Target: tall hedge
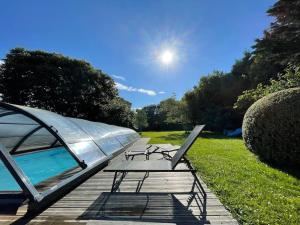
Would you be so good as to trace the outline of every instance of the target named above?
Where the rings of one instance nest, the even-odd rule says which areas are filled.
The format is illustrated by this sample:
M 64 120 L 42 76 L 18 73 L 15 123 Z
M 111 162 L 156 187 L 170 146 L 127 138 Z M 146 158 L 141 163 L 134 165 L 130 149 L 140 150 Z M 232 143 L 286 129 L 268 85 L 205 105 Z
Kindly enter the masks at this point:
M 258 155 L 263 159 L 280 165 L 300 166 L 300 87 L 296 88 L 292 88 L 277 92 L 264 97 L 256 102 L 249 108 L 244 117 L 243 124 L 243 138 L 248 149 Z

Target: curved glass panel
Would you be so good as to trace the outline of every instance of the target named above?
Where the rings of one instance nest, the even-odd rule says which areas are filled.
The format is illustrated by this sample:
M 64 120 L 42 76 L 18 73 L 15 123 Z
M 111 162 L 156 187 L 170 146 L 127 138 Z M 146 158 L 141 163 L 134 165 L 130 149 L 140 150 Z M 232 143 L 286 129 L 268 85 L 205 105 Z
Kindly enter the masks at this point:
M 89 141 L 90 137 L 83 131 L 77 126 L 68 119 L 62 116 L 52 112 L 44 110 L 22 106 L 16 106 L 28 112 L 44 122 L 49 126 L 55 128 L 58 132 L 64 139 L 67 143 L 74 143 L 84 141 Z
M 11 110 L 5 110 L 4 108 L 0 107 L 0 143 L 4 145 L 8 151 L 11 151 L 22 139 L 25 136 L 33 130 L 38 128 L 40 125 L 35 121 L 29 118 L 24 115 Z
M 94 142 L 92 138 L 82 129 L 68 118 L 62 116 L 55 113 L 44 110 L 26 107 L 24 106 L 16 106 L 28 112 L 38 118 L 49 126 L 53 128 L 63 139 L 70 148 L 74 154 L 78 156 L 81 160 L 85 162 L 88 166 L 105 157 L 105 155 L 100 149 Z
M 57 140 L 52 134 L 50 134 L 48 130 L 40 126 L 33 130 L 32 129 L 33 132 L 28 137 L 28 138 L 23 141 L 18 147 L 15 152 L 16 153 L 24 151 L 32 150 L 37 149 L 45 149 L 50 147 L 54 147 L 58 145 L 61 145 Z
M 136 132 L 128 128 L 118 127 L 119 126 L 110 125 L 112 131 L 116 137 L 122 144 L 124 146 L 125 146 L 131 143 L 138 138 L 138 136 Z
M 83 142 L 75 143 L 70 145 L 71 150 L 77 155 L 79 155 L 81 159 L 83 159 L 86 164 L 89 165 L 90 165 L 100 160 L 105 157 L 104 153 L 100 151 L 99 150 L 99 149 L 95 144 L 93 141 L 85 141 L 87 142 Z
M 107 131 L 106 126 L 105 124 L 96 122 L 92 122 L 80 119 L 70 118 L 71 120 L 79 126 L 92 137 L 95 142 L 106 155 L 110 155 L 118 151 L 123 148 L 122 144 L 109 132 Z
M 127 128 L 117 126 L 113 125 L 103 124 L 104 128 L 109 132 L 111 136 L 115 137 L 123 146 L 125 146 L 131 143 L 136 140 L 139 136 L 134 130 Z

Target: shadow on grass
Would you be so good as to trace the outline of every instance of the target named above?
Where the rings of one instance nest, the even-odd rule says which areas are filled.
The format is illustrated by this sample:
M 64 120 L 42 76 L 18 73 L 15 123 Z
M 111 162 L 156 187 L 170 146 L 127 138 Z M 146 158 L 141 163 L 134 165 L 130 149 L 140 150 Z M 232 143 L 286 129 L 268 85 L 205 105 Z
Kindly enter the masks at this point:
M 271 167 L 280 171 L 288 174 L 298 179 L 300 179 L 300 172 L 299 168 L 295 166 L 291 166 L 279 165 L 269 161 L 263 159 L 259 157 L 258 158 L 259 160 L 264 163 Z
M 201 132 L 200 137 L 201 137 L 209 139 L 231 139 L 242 140 L 242 137 L 231 137 L 225 136 L 225 135 L 221 133 L 213 132 L 206 131 L 202 133 Z
M 189 134 L 188 132 L 185 132 L 180 134 L 176 133 L 172 133 L 159 137 L 167 141 L 182 140 L 186 138 Z
M 228 137 L 224 135 L 221 133 L 215 133 L 207 131 L 200 133 L 199 137 L 210 139 L 231 139 L 242 140 L 242 137 Z M 183 133 L 179 133 L 181 134 L 175 133 L 170 133 L 166 135 L 159 137 L 167 141 L 182 140 L 186 139 L 190 132 L 185 132 Z

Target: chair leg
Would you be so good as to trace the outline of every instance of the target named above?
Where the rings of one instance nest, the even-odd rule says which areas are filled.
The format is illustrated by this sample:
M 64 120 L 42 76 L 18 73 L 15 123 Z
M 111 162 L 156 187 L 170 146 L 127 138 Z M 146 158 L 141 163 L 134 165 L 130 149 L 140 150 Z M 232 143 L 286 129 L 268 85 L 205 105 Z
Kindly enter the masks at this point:
M 117 176 L 117 173 L 119 172 L 115 172 L 112 185 L 111 190 L 111 194 L 114 190 L 115 184 Z
M 206 193 L 198 178 L 195 170 L 187 158 L 184 155 L 183 159 L 187 166 L 190 170 L 195 180 L 195 183 L 193 185 L 192 192 L 194 188 L 194 185 L 196 185 L 196 182 L 201 190 L 203 196 L 206 200 Z
M 191 191 L 189 192 L 193 193 L 196 185 L 197 180 L 196 182 L 196 180 L 194 176 L 194 181 L 192 185 Z
M 145 179 L 149 177 L 149 172 L 146 172 L 142 180 L 139 181 L 136 189 L 136 192 L 140 192 L 140 191 L 145 180 Z
M 115 174 L 113 180 L 111 191 L 112 192 L 114 192 L 121 183 L 123 179 L 124 179 L 127 174 L 127 172 L 121 171 L 119 172 L 115 172 Z M 119 179 L 118 180 L 117 182 L 118 173 L 121 173 L 121 175 Z

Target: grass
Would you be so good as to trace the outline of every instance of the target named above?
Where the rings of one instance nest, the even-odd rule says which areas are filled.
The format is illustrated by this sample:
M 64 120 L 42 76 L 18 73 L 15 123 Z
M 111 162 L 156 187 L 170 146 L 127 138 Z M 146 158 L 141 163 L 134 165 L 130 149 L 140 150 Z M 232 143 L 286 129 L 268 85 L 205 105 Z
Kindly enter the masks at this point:
M 204 133 L 204 137 L 198 138 L 188 153 L 189 158 L 201 177 L 214 193 L 219 197 L 221 201 L 231 212 L 236 219 L 242 224 L 271 224 L 277 225 L 300 224 L 300 180 L 288 174 L 271 167 L 258 160 L 257 157 L 246 149 L 241 139 L 232 138 L 228 138 L 210 133 Z M 174 131 L 170 132 L 143 132 L 142 136 L 151 137 L 150 143 L 164 143 L 181 144 L 187 135 L 182 131 Z

